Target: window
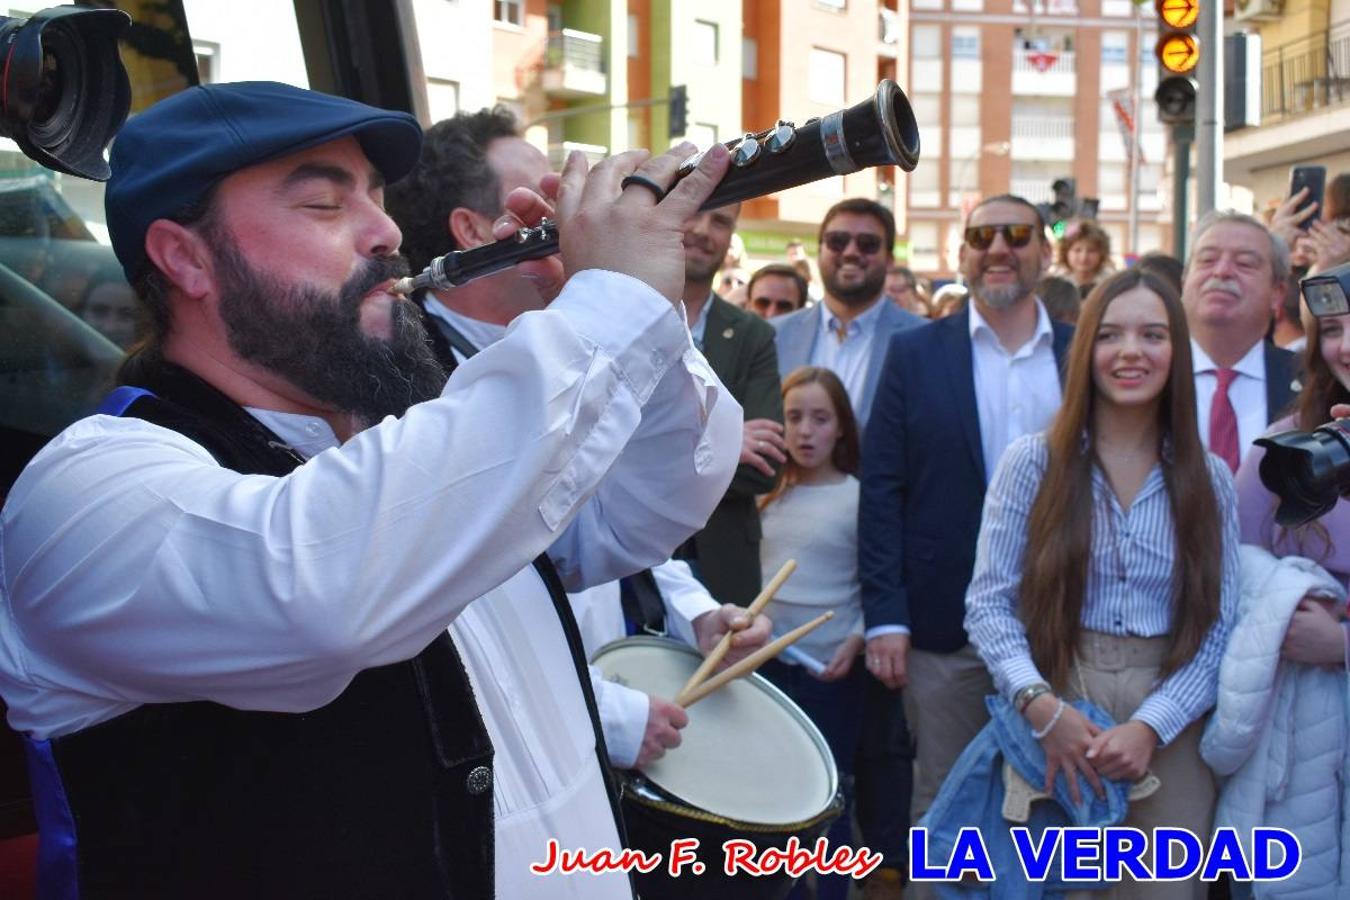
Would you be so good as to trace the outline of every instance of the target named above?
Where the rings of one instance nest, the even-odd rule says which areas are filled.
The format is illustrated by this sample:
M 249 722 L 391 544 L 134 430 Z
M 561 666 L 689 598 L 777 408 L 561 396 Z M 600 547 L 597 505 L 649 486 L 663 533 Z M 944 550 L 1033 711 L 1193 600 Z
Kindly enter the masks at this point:
M 810 50 L 808 73 L 808 96 L 813 101 L 837 106 L 845 103 L 846 65 L 844 54 L 829 50 L 814 47 Z
M 518 27 L 524 27 L 524 0 L 494 0 L 494 20 L 499 23 L 509 24 Z
M 980 59 L 980 28 L 970 26 L 957 26 L 952 29 L 951 42 L 951 52 L 953 58 Z
M 1103 64 L 1125 64 L 1128 60 L 1129 34 L 1125 32 L 1117 31 L 1107 31 L 1102 33 L 1101 60 Z
M 214 83 L 218 80 L 219 62 L 218 58 L 220 49 L 218 44 L 198 41 L 194 41 L 194 52 L 196 59 L 199 80 L 199 84 L 209 84 Z
M 816 0 L 817 4 L 821 6 L 840 11 L 844 10 L 847 4 L 847 0 Z
M 940 59 L 942 55 L 942 44 L 940 26 L 933 24 L 917 24 L 911 27 L 911 55 L 917 59 Z
M 628 58 L 633 59 L 639 58 L 639 23 L 638 16 L 630 13 L 627 17 L 627 54 Z
M 460 108 L 459 99 L 460 86 L 458 82 L 443 79 L 427 78 L 427 88 L 428 110 L 432 122 L 438 122 L 452 117 L 458 113 Z
M 742 77 L 746 79 L 757 79 L 758 75 L 757 57 L 758 53 L 758 43 L 756 39 L 745 36 L 742 40 Z
M 954 128 L 963 127 L 974 127 L 978 128 L 981 124 L 980 117 L 980 94 L 952 94 L 950 107 L 951 117 L 950 125 Z
M 696 20 L 694 24 L 693 45 L 693 61 L 696 65 L 705 66 L 715 66 L 719 60 L 719 28 L 718 23 Z

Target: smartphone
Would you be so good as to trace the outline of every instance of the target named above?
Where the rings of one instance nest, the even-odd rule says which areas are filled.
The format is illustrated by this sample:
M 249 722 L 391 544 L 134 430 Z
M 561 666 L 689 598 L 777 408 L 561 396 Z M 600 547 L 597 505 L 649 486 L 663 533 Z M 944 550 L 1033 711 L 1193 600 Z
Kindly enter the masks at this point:
M 1312 222 L 1321 218 L 1323 209 L 1326 177 L 1326 167 L 1321 165 L 1298 165 L 1291 169 L 1289 196 L 1293 196 L 1306 187 L 1309 193 L 1299 208 L 1303 208 L 1312 202 L 1317 203 L 1317 211 L 1299 226 L 1306 231 L 1311 227 Z

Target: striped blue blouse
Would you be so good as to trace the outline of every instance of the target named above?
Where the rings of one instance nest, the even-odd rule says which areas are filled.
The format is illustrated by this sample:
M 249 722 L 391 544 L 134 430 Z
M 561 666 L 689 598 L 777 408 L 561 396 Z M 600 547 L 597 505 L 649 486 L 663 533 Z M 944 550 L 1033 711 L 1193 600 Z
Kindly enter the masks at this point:
M 1175 531 L 1161 467 L 1155 465 L 1127 512 L 1123 511 L 1103 472 L 1094 468 L 1091 553 L 1082 622 L 1085 629 L 1123 636 L 1155 637 L 1169 634 L 1174 596 Z M 1023 687 L 1044 680 L 1033 662 L 1024 629 L 1016 610 L 1030 512 L 1049 458 L 1044 433 L 1019 438 L 1005 452 L 987 492 L 973 576 L 966 598 L 966 630 L 990 671 L 997 687 L 1010 699 Z M 1131 717 L 1152 726 L 1164 746 L 1215 704 L 1219 664 L 1235 614 L 1239 587 L 1236 493 L 1230 471 L 1211 453 L 1208 462 L 1223 531 L 1223 563 L 1220 616 L 1193 659 L 1158 685 Z

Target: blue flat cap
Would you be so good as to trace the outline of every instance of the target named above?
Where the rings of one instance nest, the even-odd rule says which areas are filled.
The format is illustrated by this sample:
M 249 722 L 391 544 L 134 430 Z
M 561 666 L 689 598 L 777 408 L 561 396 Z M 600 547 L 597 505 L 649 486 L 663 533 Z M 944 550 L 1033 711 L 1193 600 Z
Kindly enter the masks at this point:
M 243 168 L 348 136 L 356 136 L 368 158 L 389 183 L 399 179 L 417 163 L 421 142 L 421 128 L 410 114 L 380 109 L 344 98 L 273 82 L 239 82 L 192 87 L 160 102 L 131 119 L 116 138 L 110 157 L 111 174 L 105 193 L 106 216 L 112 246 L 129 280 L 134 277 L 145 261 L 144 238 L 150 224 L 198 202 L 220 179 Z

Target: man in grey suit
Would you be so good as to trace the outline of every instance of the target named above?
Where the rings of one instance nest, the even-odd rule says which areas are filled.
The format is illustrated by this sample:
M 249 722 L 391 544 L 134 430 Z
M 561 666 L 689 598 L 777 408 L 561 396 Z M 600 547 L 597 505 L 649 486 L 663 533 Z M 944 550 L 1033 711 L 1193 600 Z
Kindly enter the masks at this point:
M 891 334 L 926 321 L 886 300 L 884 293 L 885 275 L 891 262 L 896 228 L 892 213 L 878 202 L 863 198 L 848 198 L 836 204 L 825 215 L 819 233 L 819 266 L 824 287 L 823 302 L 795 313 L 769 320 L 775 329 L 780 377 L 801 365 L 817 365 L 831 369 L 840 377 L 849 393 L 860 427 L 864 427 Z
M 775 328 L 780 378 L 801 365 L 816 365 L 834 370 L 848 390 L 860 428 L 865 425 L 890 339 L 895 332 L 927 321 L 889 301 L 884 292 L 886 273 L 892 261 L 895 227 L 892 213 L 879 203 L 863 198 L 848 198 L 834 205 L 825 215 L 819 233 L 819 266 L 824 287 L 823 303 L 768 321 Z M 854 766 L 857 816 L 865 845 L 883 854 L 884 867 L 873 874 L 867 896 L 898 896 L 898 872 L 903 871 L 913 773 L 912 758 L 899 690 L 890 690 L 876 678 L 868 676 L 862 740 Z M 896 883 L 882 880 L 889 874 Z

